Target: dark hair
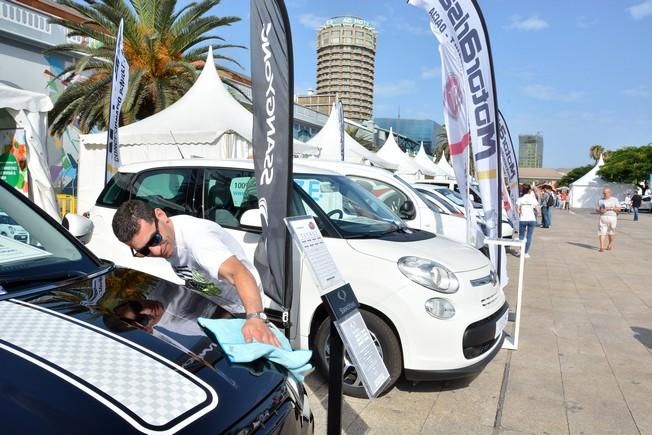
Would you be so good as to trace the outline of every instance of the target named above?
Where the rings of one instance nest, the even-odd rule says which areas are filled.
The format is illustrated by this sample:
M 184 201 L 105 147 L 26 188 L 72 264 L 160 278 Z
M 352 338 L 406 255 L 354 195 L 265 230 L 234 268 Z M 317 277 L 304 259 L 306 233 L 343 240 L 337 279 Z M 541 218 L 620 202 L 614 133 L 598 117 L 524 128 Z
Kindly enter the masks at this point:
M 523 184 L 521 188 L 521 196 L 525 195 L 529 193 L 531 189 L 531 186 L 527 184 Z
M 142 219 L 149 223 L 153 223 L 155 218 L 154 211 L 148 204 L 140 200 L 130 200 L 120 205 L 113 218 L 112 223 L 113 232 L 120 241 L 127 244 L 136 234 L 140 229 L 139 219 Z

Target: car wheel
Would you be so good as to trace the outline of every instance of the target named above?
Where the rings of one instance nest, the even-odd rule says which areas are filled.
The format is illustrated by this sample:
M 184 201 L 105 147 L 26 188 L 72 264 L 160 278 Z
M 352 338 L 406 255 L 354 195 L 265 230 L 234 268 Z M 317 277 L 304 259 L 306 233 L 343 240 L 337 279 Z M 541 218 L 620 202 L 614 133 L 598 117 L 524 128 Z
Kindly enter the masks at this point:
M 361 310 L 362 316 L 374 342 L 389 372 L 390 380 L 381 394 L 389 390 L 395 384 L 402 372 L 402 358 L 400 344 L 393 330 L 378 316 L 367 311 Z M 330 318 L 326 318 L 320 325 L 315 335 L 316 364 L 320 372 L 328 379 L 330 352 L 329 344 L 330 340 Z M 368 397 L 361 379 L 347 352 L 345 352 L 343 374 L 343 393 L 348 396 L 363 398 Z

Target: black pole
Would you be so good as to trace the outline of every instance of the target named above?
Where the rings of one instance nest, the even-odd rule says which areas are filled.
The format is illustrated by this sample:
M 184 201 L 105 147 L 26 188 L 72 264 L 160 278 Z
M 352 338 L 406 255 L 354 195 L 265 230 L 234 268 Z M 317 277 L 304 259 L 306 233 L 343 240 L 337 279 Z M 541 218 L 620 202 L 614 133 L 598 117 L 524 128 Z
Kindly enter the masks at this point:
M 331 318 L 329 349 L 330 347 L 329 374 L 328 405 L 327 414 L 327 435 L 341 435 L 341 430 L 342 402 L 343 396 L 342 388 L 343 376 L 344 348 L 342 340 L 333 320 Z

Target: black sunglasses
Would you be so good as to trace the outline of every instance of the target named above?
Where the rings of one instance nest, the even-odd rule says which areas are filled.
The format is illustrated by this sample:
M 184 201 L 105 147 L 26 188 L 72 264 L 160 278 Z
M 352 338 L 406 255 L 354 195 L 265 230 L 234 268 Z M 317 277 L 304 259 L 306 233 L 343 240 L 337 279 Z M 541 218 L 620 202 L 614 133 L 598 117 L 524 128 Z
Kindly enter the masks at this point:
M 154 217 L 155 221 L 155 225 L 156 231 L 152 235 L 147 243 L 141 248 L 137 250 L 131 249 L 133 257 L 146 257 L 150 255 L 150 248 L 157 246 L 161 244 L 163 240 L 163 238 L 159 231 L 158 222 L 158 218 Z
M 124 306 L 128 307 L 131 312 L 136 318 L 132 319 L 125 317 L 120 317 L 121 320 L 133 326 L 140 327 L 145 327 L 149 323 L 150 319 L 147 315 L 141 314 L 144 308 L 143 304 L 139 301 L 135 300 L 129 300 L 124 303 Z

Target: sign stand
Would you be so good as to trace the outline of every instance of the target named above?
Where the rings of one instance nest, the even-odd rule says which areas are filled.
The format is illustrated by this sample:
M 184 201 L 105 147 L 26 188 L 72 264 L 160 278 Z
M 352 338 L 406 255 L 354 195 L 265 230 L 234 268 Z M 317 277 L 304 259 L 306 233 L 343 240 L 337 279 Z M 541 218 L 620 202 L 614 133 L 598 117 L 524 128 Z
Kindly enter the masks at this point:
M 519 271 L 516 304 L 514 334 L 513 336 L 507 335 L 503 343 L 502 348 L 510 350 L 517 350 L 518 348 L 522 300 L 523 285 L 525 258 L 525 240 L 493 239 L 484 239 L 488 245 L 496 245 L 516 247 L 520 248 L 519 265 Z M 510 314 L 510 322 L 512 318 Z
M 342 278 L 313 218 L 309 216 L 284 218 L 294 241 L 302 252 L 320 292 L 322 300 L 329 314 L 330 322 L 329 396 L 328 401 L 327 434 L 332 435 L 341 435 L 341 424 L 343 389 L 343 374 L 344 352 L 346 350 L 369 397 L 374 399 L 381 392 L 390 379 L 389 373 L 375 345 L 360 313 L 358 301 L 350 285 Z
M 337 435 L 341 434 L 341 426 L 342 404 L 343 394 L 342 390 L 343 374 L 344 352 L 344 345 L 332 318 L 331 317 L 330 330 L 330 341 L 329 346 L 330 350 L 329 371 L 328 399 L 327 420 L 327 435 Z

